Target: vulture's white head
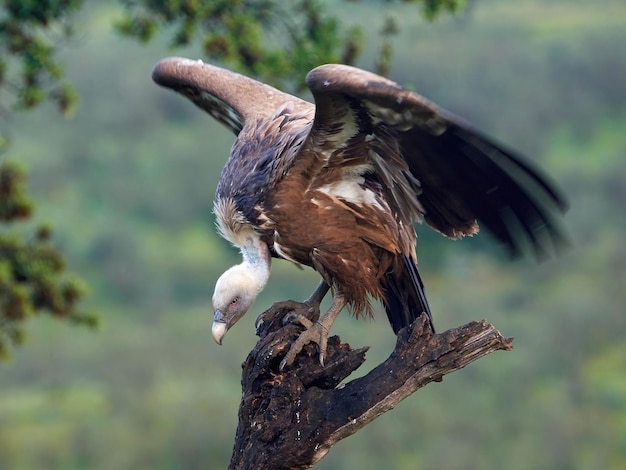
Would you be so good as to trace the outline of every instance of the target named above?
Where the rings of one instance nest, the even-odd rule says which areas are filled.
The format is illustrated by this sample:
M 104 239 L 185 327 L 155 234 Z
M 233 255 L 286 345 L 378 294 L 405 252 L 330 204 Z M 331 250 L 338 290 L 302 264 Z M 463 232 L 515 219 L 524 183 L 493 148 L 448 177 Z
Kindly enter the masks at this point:
M 259 292 L 263 289 L 264 285 L 260 283 L 258 277 L 254 275 L 254 271 L 248 270 L 244 264 L 234 266 L 223 273 L 216 283 L 213 299 L 213 305 L 215 312 L 212 328 L 212 333 L 215 340 L 220 345 L 224 335 L 250 308 L 254 302 Z
M 257 238 L 258 237 L 248 238 L 242 249 L 243 263 L 232 267 L 222 274 L 216 283 L 213 296 L 214 318 L 212 328 L 212 333 L 216 342 L 221 345 L 224 335 L 250 308 L 258 295 L 266 285 L 269 277 L 271 261 L 268 247 Z

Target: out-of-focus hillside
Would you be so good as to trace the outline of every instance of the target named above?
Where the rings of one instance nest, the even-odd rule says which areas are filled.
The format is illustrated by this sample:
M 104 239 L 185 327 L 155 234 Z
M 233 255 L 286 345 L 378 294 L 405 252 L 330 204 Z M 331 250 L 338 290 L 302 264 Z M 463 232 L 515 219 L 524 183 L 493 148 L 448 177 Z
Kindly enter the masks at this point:
M 624 280 L 626 266 L 624 201 L 626 194 L 626 4 L 619 0 L 549 2 L 476 0 L 466 14 L 425 24 L 413 6 L 375 2 L 332 3 L 346 23 L 371 24 L 361 66 L 372 69 L 381 18 L 391 11 L 401 25 L 391 77 L 462 116 L 506 144 L 529 155 L 560 182 L 572 203 L 566 221 L 572 235 L 572 247 L 559 258 L 537 265 L 530 261 L 508 262 L 486 234 L 461 242 L 447 241 L 426 227 L 419 227 L 418 254 L 436 324 L 440 330 L 485 317 L 516 342 L 513 352 L 495 354 L 423 390 L 331 451 L 317 467 L 350 469 L 551 469 L 626 468 L 626 326 Z M 55 224 L 56 244 L 66 253 L 71 270 L 78 272 L 93 286 L 89 306 L 101 312 L 102 328 L 97 334 L 37 318 L 28 329 L 29 342 L 0 367 L 0 469 L 48 469 L 226 468 L 236 427 L 241 363 L 254 342 L 253 317 L 275 300 L 306 297 L 318 281 L 315 273 L 275 261 L 270 284 L 250 313 L 231 331 L 220 349 L 210 336 L 212 288 L 219 274 L 238 259 L 237 253 L 215 235 L 211 211 L 213 193 L 234 136 L 182 98 L 159 88 L 150 81 L 150 69 L 162 57 L 174 54 L 196 57 L 197 51 L 169 51 L 164 42 L 143 46 L 117 36 L 110 26 L 119 11 L 101 1 L 83 11 L 78 38 L 64 49 L 68 78 L 76 84 L 82 100 L 73 120 L 60 118 L 51 107 L 12 120 L 13 155 L 30 167 L 30 187 L 38 201 L 38 218 Z M 354 346 L 372 345 L 367 365 L 374 366 L 390 351 L 395 340 L 383 314 L 374 321 L 357 321 L 344 314 L 333 330 Z

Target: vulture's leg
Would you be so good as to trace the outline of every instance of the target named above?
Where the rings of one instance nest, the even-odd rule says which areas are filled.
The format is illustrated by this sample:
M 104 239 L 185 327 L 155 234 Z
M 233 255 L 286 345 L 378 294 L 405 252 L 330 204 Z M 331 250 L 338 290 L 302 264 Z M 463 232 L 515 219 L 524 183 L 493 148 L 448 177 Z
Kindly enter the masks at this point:
M 292 364 L 296 356 L 306 344 L 313 342 L 317 343 L 319 347 L 319 356 L 320 362 L 323 367 L 326 354 L 327 341 L 331 326 L 334 322 L 346 303 L 344 296 L 341 294 L 336 294 L 328 311 L 318 320 L 314 323 L 306 318 L 296 316 L 294 320 L 304 325 L 307 329 L 302 332 L 298 338 L 292 345 L 285 357 L 281 362 L 279 368 L 281 370 L 286 366 Z
M 287 311 L 292 312 L 289 314 L 299 318 L 303 318 L 315 321 L 319 318 L 320 312 L 320 304 L 327 293 L 329 289 L 329 285 L 323 279 L 321 281 L 309 298 L 303 302 L 299 302 L 291 300 L 276 302 L 268 309 L 257 316 L 254 324 L 257 329 L 260 322 L 269 320 L 275 316 L 279 311 Z
M 330 288 L 328 284 L 322 279 L 314 291 L 311 295 L 305 302 L 311 306 L 316 306 L 318 310 L 321 303 L 323 299 L 328 292 Z

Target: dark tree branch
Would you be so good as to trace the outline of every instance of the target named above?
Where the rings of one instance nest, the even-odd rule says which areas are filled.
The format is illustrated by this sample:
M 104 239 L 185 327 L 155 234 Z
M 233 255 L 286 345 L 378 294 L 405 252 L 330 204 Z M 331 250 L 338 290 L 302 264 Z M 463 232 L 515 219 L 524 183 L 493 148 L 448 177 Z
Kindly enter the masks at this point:
M 432 381 L 441 381 L 444 376 L 494 351 L 512 349 L 512 338 L 505 338 L 491 325 L 484 321 L 475 321 L 439 334 L 432 334 L 426 316 L 420 317 L 414 324 L 400 331 L 395 349 L 388 359 L 364 376 L 344 384 L 340 383 L 364 362 L 367 348 L 354 350 L 347 344 L 341 344 L 337 336 L 329 338 L 326 363 L 324 367 L 319 364 L 316 344 L 307 345 L 288 369 L 279 373 L 279 362 L 301 330 L 297 325 L 290 324 L 282 326 L 283 311 L 259 327 L 260 339 L 243 364 L 242 386 L 243 390 L 235 445 L 230 465 L 230 469 L 295 469 L 310 468 L 325 455 L 335 443 L 357 431 L 380 415 L 393 408 L 405 398 Z

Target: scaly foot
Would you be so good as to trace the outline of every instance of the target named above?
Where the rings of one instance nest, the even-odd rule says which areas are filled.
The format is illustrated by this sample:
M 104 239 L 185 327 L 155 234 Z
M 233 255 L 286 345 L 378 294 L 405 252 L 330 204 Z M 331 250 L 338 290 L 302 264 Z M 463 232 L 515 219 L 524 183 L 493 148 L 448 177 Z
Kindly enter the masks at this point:
M 285 366 L 290 365 L 294 362 L 295 358 L 305 345 L 311 342 L 318 344 L 319 350 L 319 359 L 322 367 L 326 358 L 327 341 L 329 332 L 332 325 L 345 304 L 344 296 L 337 294 L 333 299 L 333 301 L 327 313 L 321 318 L 314 322 L 305 316 L 296 314 L 290 317 L 291 321 L 295 321 L 305 326 L 306 330 L 302 332 L 298 338 L 292 345 L 284 358 L 279 365 L 279 370 L 283 370 Z
M 319 321 L 313 323 L 307 318 L 301 315 L 292 315 L 291 321 L 299 323 L 308 328 L 303 331 L 297 339 L 291 346 L 289 350 L 279 365 L 279 370 L 283 370 L 285 366 L 290 365 L 294 362 L 296 356 L 304 347 L 308 343 L 313 342 L 317 344 L 319 349 L 319 361 L 323 367 L 326 354 L 327 342 L 329 330 Z

